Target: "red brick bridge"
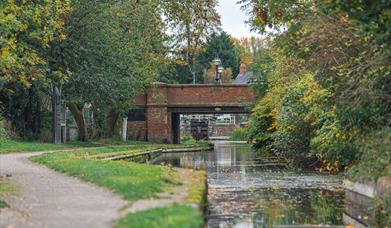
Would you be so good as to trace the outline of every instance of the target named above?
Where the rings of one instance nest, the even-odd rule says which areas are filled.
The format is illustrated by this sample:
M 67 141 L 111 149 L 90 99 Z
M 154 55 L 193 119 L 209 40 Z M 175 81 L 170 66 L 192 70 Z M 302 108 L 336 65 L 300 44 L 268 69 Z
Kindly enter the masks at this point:
M 180 121 L 180 114 L 208 114 L 249 113 L 249 105 L 254 102 L 254 97 L 250 89 L 247 85 L 233 85 L 235 84 L 220 85 L 200 84 L 196 85 L 166 84 L 160 83 L 154 85 L 147 90 L 146 94 L 137 96 L 134 101 L 137 107 L 129 113 L 127 135 L 128 139 L 153 141 L 169 143 L 179 143 Z

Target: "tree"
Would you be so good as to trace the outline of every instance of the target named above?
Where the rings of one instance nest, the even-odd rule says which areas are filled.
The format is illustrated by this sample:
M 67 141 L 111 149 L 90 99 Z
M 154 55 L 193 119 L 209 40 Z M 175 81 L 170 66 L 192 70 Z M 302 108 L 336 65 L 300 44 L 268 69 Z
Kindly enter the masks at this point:
M 291 158 L 299 162 L 309 158 L 315 158 L 319 161 L 311 163 L 330 171 L 350 166 L 356 160 L 360 160 L 363 152 L 360 148 L 360 143 L 370 133 L 379 131 L 386 126 L 390 126 L 391 77 L 389 52 L 389 45 L 380 40 L 378 34 L 388 35 L 389 29 L 364 30 L 376 21 L 383 24 L 388 20 L 378 21 L 379 16 L 384 14 L 383 10 L 376 7 L 369 9 L 374 14 L 368 15 L 360 9 L 361 5 L 374 5 L 355 0 L 348 3 L 337 1 L 295 1 L 243 0 L 244 8 L 251 16 L 250 21 L 253 28 L 267 34 L 267 28 L 285 28 L 277 34 L 270 34 L 273 38 L 272 42 L 254 67 L 258 67 L 263 76 L 263 86 L 256 87 L 261 95 L 250 123 L 252 139 L 256 141 L 257 145 L 273 153 Z M 355 12 L 362 16 L 364 14 L 374 19 L 360 20 L 350 15 Z M 349 7 L 351 3 L 357 4 L 357 9 Z
M 5 78 L 9 81 L 18 82 L 27 87 L 31 86 L 32 82 L 37 80 L 44 79 L 46 75 L 47 60 L 45 57 L 45 51 L 53 40 L 64 40 L 66 36 L 64 32 L 64 23 L 68 16 L 71 10 L 70 0 L 60 1 L 46 1 L 42 0 L 34 1 L 16 1 L 8 0 L 0 2 L 0 28 L 1 38 L 0 43 L 1 47 L 0 66 L 1 77 Z
M 31 82 L 31 85 L 27 88 L 20 83 L 15 81 L 13 82 L 8 82 L 5 89 L 8 92 L 0 93 L 0 102 L 4 107 L 0 108 L 1 117 L 3 117 L 11 124 L 10 129 L 13 135 L 19 138 L 30 140 L 46 140 L 50 138 L 51 124 L 51 101 L 50 96 L 47 92 L 47 86 L 43 83 L 39 81 Z
M 1 49 L 0 60 L 0 109 L 2 116 L 6 118 L 12 125 L 12 129 L 17 135 L 23 138 L 37 139 L 45 133 L 42 129 L 48 127 L 50 110 L 47 102 L 50 101 L 50 93 L 47 89 L 52 80 L 52 74 L 48 74 L 49 65 L 49 61 L 47 57 L 47 51 L 50 47 L 51 43 L 55 41 L 63 41 L 66 37 L 64 28 L 64 24 L 71 11 L 71 0 L 59 1 L 16 1 L 8 0 L 0 2 L 0 31 L 1 35 L 0 42 Z M 63 80 L 65 75 L 59 75 L 59 80 Z
M 239 39 L 231 37 L 231 39 L 235 46 L 240 56 L 240 61 L 245 64 L 249 66 L 253 62 L 254 56 L 262 50 L 266 48 L 267 44 L 267 39 L 253 36 L 249 37 L 243 37 Z
M 237 75 L 239 71 L 239 67 L 240 63 L 239 54 L 237 51 L 228 34 L 224 32 L 218 34 L 214 33 L 206 39 L 207 41 L 205 46 L 197 57 L 197 61 L 203 69 L 209 68 L 211 63 L 213 59 L 217 57 L 221 59 L 222 64 L 224 68 L 230 68 L 233 75 Z
M 153 0 L 139 1 L 122 1 L 114 2 L 102 0 L 93 2 L 85 0 L 74 1 L 72 13 L 65 24 L 67 39 L 63 42 L 54 43 L 50 51 L 50 68 L 52 73 L 63 72 L 69 72 L 70 77 L 63 85 L 63 95 L 66 103 L 74 116 L 79 129 L 79 138 L 84 141 L 87 137 L 86 126 L 83 111 L 84 104 L 90 104 L 94 113 L 94 119 L 95 123 L 93 137 L 111 137 L 114 132 L 114 128 L 118 118 L 129 110 L 132 98 L 137 92 L 141 92 L 158 74 L 160 61 L 166 53 L 163 45 L 164 37 L 162 30 L 163 25 L 159 13 L 156 9 L 159 3 Z
M 169 26 L 172 36 L 172 52 L 180 59 L 185 61 L 191 79 L 196 76 L 196 65 L 195 60 L 197 55 L 205 41 L 206 37 L 217 31 L 220 25 L 220 17 L 216 10 L 217 2 L 216 0 L 210 0 L 206 1 L 202 0 L 173 0 L 169 1 L 162 1 L 162 7 L 166 18 L 166 22 Z

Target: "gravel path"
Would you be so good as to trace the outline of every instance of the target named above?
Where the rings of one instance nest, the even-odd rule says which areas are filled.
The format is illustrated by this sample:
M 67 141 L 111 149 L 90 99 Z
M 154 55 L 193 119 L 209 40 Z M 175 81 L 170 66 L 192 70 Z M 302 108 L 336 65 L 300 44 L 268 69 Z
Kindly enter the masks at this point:
M 121 215 L 119 210 L 127 205 L 127 202 L 109 191 L 96 186 L 65 175 L 28 161 L 28 157 L 41 153 L 27 153 L 23 154 L 12 154 L 0 155 L 0 176 L 9 176 L 9 179 L 19 187 L 19 195 L 5 199 L 11 208 L 2 209 L 0 213 L 0 227 L 70 227 L 74 228 L 81 227 L 86 228 L 111 227 Z

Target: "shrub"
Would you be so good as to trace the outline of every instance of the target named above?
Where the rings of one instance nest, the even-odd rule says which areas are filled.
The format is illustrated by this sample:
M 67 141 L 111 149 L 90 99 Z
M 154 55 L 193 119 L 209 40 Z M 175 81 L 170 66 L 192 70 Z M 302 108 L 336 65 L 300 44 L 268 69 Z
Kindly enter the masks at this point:
M 230 140 L 237 141 L 248 141 L 249 137 L 248 128 L 238 127 L 234 129 L 230 136 Z
M 188 136 L 182 136 L 180 139 L 181 144 L 195 144 L 196 142 L 196 140 L 190 135 L 186 135 Z
M 391 167 L 391 127 L 387 127 L 379 131 L 375 131 L 360 138 L 356 142 L 360 155 L 361 155 L 359 163 L 351 168 L 349 172 L 354 180 L 361 181 L 376 181 L 380 177 L 388 175 L 388 171 Z

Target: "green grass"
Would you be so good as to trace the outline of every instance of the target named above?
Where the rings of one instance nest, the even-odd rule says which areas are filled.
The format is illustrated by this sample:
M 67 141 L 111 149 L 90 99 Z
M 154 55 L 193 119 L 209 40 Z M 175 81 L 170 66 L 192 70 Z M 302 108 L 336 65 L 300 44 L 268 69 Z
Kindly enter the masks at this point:
M 0 209 L 6 207 L 8 207 L 8 205 L 4 200 L 3 198 L 8 196 L 17 194 L 17 187 L 13 184 L 6 178 L 4 177 L 0 177 Z
M 121 145 L 152 145 L 152 142 L 138 141 L 123 141 L 111 139 L 106 139 L 95 141 L 72 141 L 65 144 L 56 144 L 45 142 L 31 141 L 5 140 L 0 140 L 0 154 L 26 152 L 48 151 L 55 150 L 62 150 L 78 148 L 89 147 L 100 147 L 114 145 L 118 146 Z M 193 143 L 191 144 L 172 145 L 160 144 L 153 144 L 157 148 L 171 148 L 201 146 L 206 146 L 206 143 Z
M 3 208 L 8 207 L 8 205 L 4 200 L 0 199 L 0 209 Z
M 49 153 L 31 158 L 32 161 L 45 165 L 50 168 L 84 180 L 105 187 L 122 196 L 126 199 L 131 201 L 139 199 L 153 197 L 156 193 L 164 191 L 165 188 L 178 183 L 179 176 L 175 171 L 168 167 L 153 165 L 135 163 L 124 161 L 107 161 L 96 159 L 85 159 L 89 156 L 107 153 L 112 153 L 118 151 L 127 151 L 145 149 L 149 149 L 148 145 L 135 145 L 131 146 L 107 147 L 103 148 L 78 151 Z
M 140 212 L 127 214 L 124 218 L 120 219 L 114 227 L 117 228 L 129 228 L 133 227 L 138 228 L 169 228 L 173 227 L 184 228 L 197 228 L 201 227 L 203 219 L 201 214 L 198 210 L 194 208 L 189 206 L 179 205 L 173 205 L 168 207 L 152 209 Z
M 189 181 L 189 187 L 187 191 L 188 195 L 188 196 L 185 200 L 186 203 L 194 203 L 199 205 L 203 207 L 205 203 L 206 189 L 206 172 L 202 170 L 189 170 L 188 169 L 187 174 Z
M 51 143 L 34 141 L 28 141 L 6 140 L 0 140 L 0 154 L 20 152 L 33 152 L 40 151 L 61 150 L 85 147 L 95 147 L 111 145 L 126 145 L 130 144 L 137 145 L 145 145 L 149 144 L 148 142 L 134 141 L 123 141 L 115 140 L 107 139 L 109 140 L 89 141 L 72 141 L 65 144 L 61 144 L 59 145 Z

